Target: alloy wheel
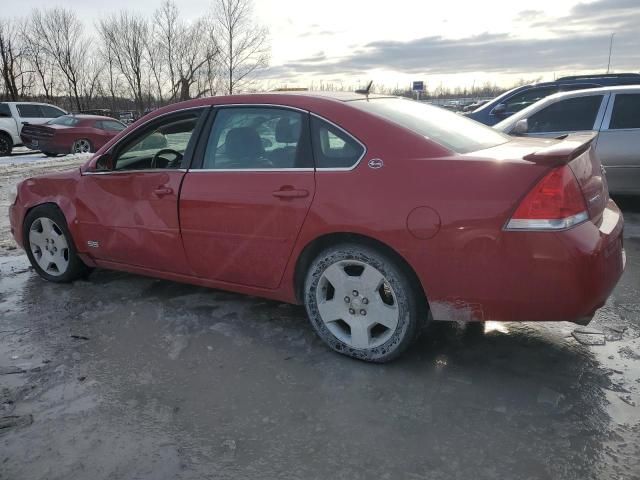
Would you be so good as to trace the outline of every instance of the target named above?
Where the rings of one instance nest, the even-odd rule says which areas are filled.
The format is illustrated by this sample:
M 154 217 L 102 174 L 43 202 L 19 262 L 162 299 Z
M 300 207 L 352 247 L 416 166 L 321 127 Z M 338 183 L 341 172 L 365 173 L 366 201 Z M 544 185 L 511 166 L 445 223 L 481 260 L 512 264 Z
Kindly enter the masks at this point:
M 76 140 L 73 145 L 73 152 L 76 153 L 89 153 L 91 149 L 91 147 L 90 142 L 86 139 L 79 139 L 81 140 Z
M 52 220 L 46 217 L 38 217 L 31 225 L 29 232 L 29 245 L 34 258 L 42 270 L 48 274 L 54 276 L 61 276 L 67 271 L 69 264 L 69 246 L 62 229 Z
M 396 296 L 389 282 L 380 271 L 372 266 L 357 260 L 343 260 L 330 265 L 321 275 L 316 293 L 317 306 L 322 321 L 333 335 L 348 346 L 357 349 L 368 349 L 378 347 L 390 339 L 399 324 L 399 310 Z

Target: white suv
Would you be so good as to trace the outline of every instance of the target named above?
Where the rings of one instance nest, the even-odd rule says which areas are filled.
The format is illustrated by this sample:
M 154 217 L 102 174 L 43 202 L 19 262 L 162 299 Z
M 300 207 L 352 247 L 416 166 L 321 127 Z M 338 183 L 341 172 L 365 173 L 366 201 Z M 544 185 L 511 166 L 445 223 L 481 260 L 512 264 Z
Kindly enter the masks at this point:
M 27 123 L 34 124 L 43 124 L 52 119 L 67 114 L 64 110 L 48 104 L 28 102 L 4 102 L 0 104 L 0 156 L 5 156 L 10 155 L 14 146 L 18 146 L 22 144 L 20 137 L 23 124 Z

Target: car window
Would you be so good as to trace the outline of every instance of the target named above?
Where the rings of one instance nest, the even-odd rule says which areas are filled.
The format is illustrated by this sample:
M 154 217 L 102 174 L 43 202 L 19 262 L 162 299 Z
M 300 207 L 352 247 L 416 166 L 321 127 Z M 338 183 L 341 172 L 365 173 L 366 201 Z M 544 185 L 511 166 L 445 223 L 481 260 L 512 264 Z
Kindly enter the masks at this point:
M 60 116 L 47 122 L 47 124 L 54 125 L 74 126 L 78 124 L 80 121 L 80 119 L 70 116 L 64 115 L 66 116 Z
M 172 115 L 154 122 L 148 127 L 128 139 L 122 147 L 117 148 L 114 159 L 115 170 L 173 169 L 180 168 L 185 153 L 193 140 L 193 134 L 203 110 L 196 110 Z
M 315 161 L 318 168 L 350 168 L 355 165 L 365 152 L 365 148 L 357 141 L 352 137 L 343 131 L 327 122 L 315 117 L 311 118 L 312 143 Z
M 260 169 L 307 168 L 313 166 L 311 156 L 305 146 L 307 142 L 303 127 L 306 116 L 299 112 L 286 109 L 261 107 L 240 107 L 236 108 L 222 108 L 217 112 L 205 153 L 203 169 Z
M 51 106 L 45 105 L 41 105 L 40 108 L 42 112 L 42 116 L 45 118 L 54 118 L 62 116 L 66 114 L 65 112 L 57 108 Z
M 109 131 L 116 131 L 118 132 L 123 130 L 127 127 L 120 122 L 108 120 L 104 120 L 102 121 L 96 121 L 96 128 L 97 128 Z
M 11 117 L 11 112 L 8 104 L 0 103 L 0 117 Z
M 640 94 L 616 94 L 615 101 L 610 122 L 609 129 L 629 129 L 640 128 Z
M 27 104 L 16 104 L 20 117 L 25 118 L 42 118 L 42 113 L 39 105 Z
M 380 99 L 360 100 L 349 102 L 350 105 L 380 116 L 422 135 L 457 153 L 466 153 L 492 147 L 507 142 L 509 138 L 495 130 L 480 123 L 442 108 L 432 106 L 416 101 L 394 98 L 378 98 Z
M 528 118 L 528 133 L 564 132 L 590 130 L 594 128 L 595 120 L 604 95 L 592 95 L 590 96 L 576 97 L 556 102 L 542 109 Z
M 509 114 L 515 113 L 540 100 L 541 99 L 558 92 L 558 87 L 554 86 L 553 87 L 537 88 L 533 88 L 517 94 L 511 97 L 504 102 L 505 106 L 505 112 Z

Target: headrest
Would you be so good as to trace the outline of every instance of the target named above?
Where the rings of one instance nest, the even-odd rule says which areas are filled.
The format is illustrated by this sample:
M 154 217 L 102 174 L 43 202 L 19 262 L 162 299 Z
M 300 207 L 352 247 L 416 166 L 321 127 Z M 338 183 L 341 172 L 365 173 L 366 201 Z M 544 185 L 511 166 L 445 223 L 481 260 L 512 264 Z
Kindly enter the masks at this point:
M 292 119 L 288 117 L 282 117 L 276 125 L 275 134 L 276 142 L 281 143 L 295 143 L 299 141 L 301 129 L 301 121 L 292 121 Z
M 263 147 L 260 137 L 255 129 L 250 127 L 240 127 L 231 129 L 227 132 L 225 140 L 225 151 L 228 156 L 234 159 L 238 159 L 250 157 L 256 157 L 262 155 L 263 151 Z

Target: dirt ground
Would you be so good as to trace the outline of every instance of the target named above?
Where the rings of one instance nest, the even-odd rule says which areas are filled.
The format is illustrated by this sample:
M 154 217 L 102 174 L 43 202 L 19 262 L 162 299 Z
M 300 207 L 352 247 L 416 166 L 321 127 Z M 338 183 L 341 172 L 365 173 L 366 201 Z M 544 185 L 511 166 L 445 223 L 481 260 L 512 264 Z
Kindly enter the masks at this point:
M 99 269 L 86 280 L 63 286 L 44 282 L 32 271 L 23 252 L 11 248 L 4 231 L 0 253 L 0 480 L 202 479 L 563 479 L 640 479 L 640 225 L 637 200 L 620 199 L 627 219 L 626 233 L 627 271 L 610 299 L 586 330 L 569 323 L 471 325 L 434 323 L 404 357 L 388 365 L 370 365 L 331 353 L 314 335 L 302 308 L 245 296 Z M 29 166 L 0 167 L 0 202 L 7 203 L 7 189 L 32 171 L 78 165 L 81 159 L 65 159 Z M 7 219 L 2 214 L 0 230 L 5 230 Z

